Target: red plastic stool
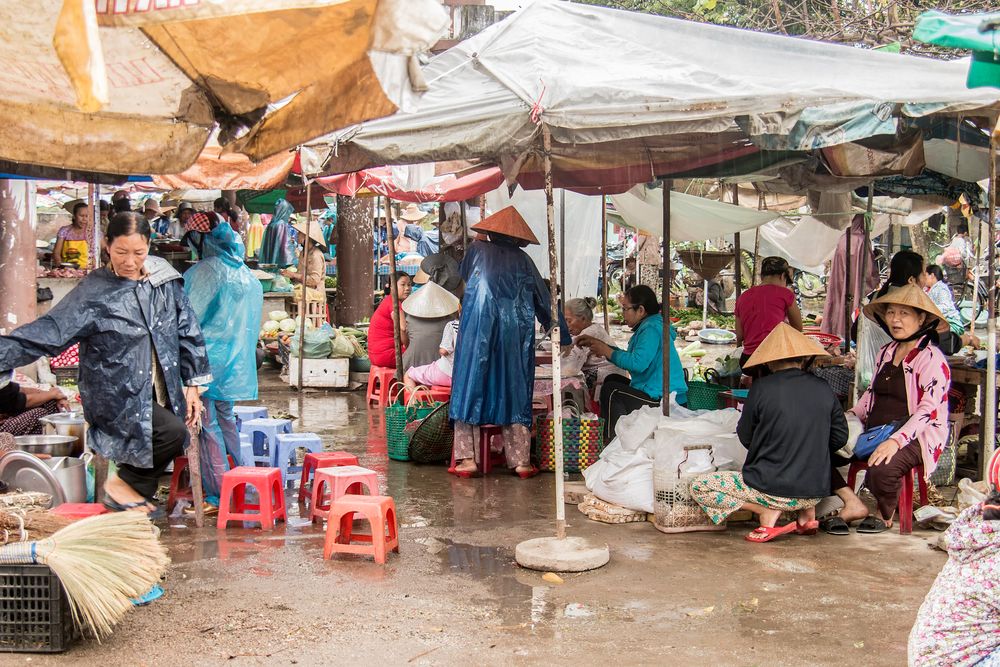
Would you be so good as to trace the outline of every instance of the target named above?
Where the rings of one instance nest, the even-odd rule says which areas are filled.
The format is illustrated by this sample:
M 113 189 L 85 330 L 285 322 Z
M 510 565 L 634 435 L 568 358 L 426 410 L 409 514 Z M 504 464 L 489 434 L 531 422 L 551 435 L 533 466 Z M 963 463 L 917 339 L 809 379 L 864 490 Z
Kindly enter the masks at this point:
M 479 466 L 481 474 L 485 475 L 489 473 L 494 466 L 501 466 L 506 463 L 506 459 L 502 449 L 495 451 L 492 446 L 494 439 L 500 439 L 502 443 L 502 427 L 493 425 L 484 425 L 479 427 L 480 432 L 479 443 L 479 448 L 477 462 Z M 451 460 L 449 468 L 453 470 L 456 465 L 455 453 L 453 448 Z
M 307 487 L 315 470 L 319 468 L 358 465 L 357 457 L 346 452 L 339 451 L 335 452 L 306 453 L 303 460 L 301 480 L 299 486 L 298 503 L 304 503 L 307 498 Z
M 911 534 L 913 519 L 913 489 L 914 481 L 912 468 L 903 478 L 898 500 L 899 528 L 900 534 Z M 867 471 L 869 466 L 866 461 L 852 461 L 848 473 L 848 484 L 851 489 L 855 489 L 857 473 L 861 471 Z M 926 481 L 924 477 L 924 469 L 922 463 L 915 468 L 918 474 L 918 481 L 920 502 L 922 506 L 928 504 L 928 491 Z
M 76 520 L 103 514 L 110 511 L 100 503 L 64 503 L 50 510 L 51 513 L 65 518 Z
M 310 520 L 314 522 L 318 519 L 326 519 L 332 503 L 347 494 L 361 494 L 363 486 L 369 495 L 377 495 L 379 491 L 378 477 L 376 472 L 356 465 L 343 465 L 334 467 L 318 468 L 313 480 L 309 516 Z
M 229 521 L 259 522 L 263 529 L 271 530 L 277 520 L 287 521 L 285 506 L 285 498 L 280 469 L 271 467 L 238 467 L 224 473 L 222 487 L 220 494 L 220 505 L 217 525 L 218 529 L 225 529 Z M 260 499 L 259 504 L 253 505 L 245 503 L 246 485 L 254 486 Z M 252 514 L 247 510 L 259 510 Z
M 190 486 L 190 482 L 182 488 L 181 483 L 183 473 L 187 470 L 188 462 L 187 456 L 181 456 L 174 459 L 173 472 L 171 476 L 167 506 L 168 510 L 172 511 L 177 501 L 184 499 L 193 502 L 193 493 Z M 230 470 L 235 468 L 235 462 L 232 456 L 227 455 Z
M 323 558 L 330 559 L 334 553 L 344 553 L 366 555 L 372 555 L 377 563 L 382 564 L 386 562 L 389 551 L 399 553 L 398 526 L 394 500 L 387 496 L 369 496 L 345 495 L 332 504 L 324 541 Z M 356 514 L 368 521 L 372 530 L 371 534 L 353 534 L 352 524 Z
M 389 389 L 395 377 L 395 369 L 382 367 L 372 365 L 369 374 L 369 379 L 367 389 L 367 404 L 370 405 L 374 403 L 384 407 L 388 405 L 389 399 Z

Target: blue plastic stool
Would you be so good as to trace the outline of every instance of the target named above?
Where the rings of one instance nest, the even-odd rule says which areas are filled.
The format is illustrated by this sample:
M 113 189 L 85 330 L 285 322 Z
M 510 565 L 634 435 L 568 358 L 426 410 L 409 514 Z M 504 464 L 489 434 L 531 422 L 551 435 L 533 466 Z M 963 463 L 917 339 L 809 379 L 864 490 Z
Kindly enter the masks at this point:
M 268 411 L 266 407 L 260 406 L 244 406 L 236 405 L 233 409 L 236 421 L 237 429 L 240 430 L 242 422 L 254 419 L 264 419 L 268 418 Z
M 313 453 L 322 453 L 322 442 L 319 436 L 313 433 L 287 433 L 277 435 L 276 455 L 271 464 L 281 470 L 283 484 L 287 485 L 289 473 L 301 473 L 302 467 L 295 464 L 295 456 L 298 449 L 303 448 Z
M 241 465 L 248 467 L 255 467 L 259 461 L 269 466 L 269 457 L 265 455 L 259 457 L 255 455 L 253 445 L 253 436 L 248 433 L 239 433 L 240 441 Z
M 284 419 L 257 418 L 243 421 L 240 426 L 240 434 L 248 434 L 252 439 L 253 459 L 254 465 L 261 463 L 267 467 L 272 467 L 272 461 L 277 449 L 277 440 L 278 434 L 292 433 L 292 424 L 290 420 Z M 249 462 L 244 461 L 244 465 L 251 466 Z

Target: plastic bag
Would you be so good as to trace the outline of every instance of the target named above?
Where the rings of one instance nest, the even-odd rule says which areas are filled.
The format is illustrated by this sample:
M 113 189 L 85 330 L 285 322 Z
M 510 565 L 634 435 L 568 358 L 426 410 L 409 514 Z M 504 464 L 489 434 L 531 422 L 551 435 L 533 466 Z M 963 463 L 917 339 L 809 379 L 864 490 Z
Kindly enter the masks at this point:
M 847 442 L 841 449 L 837 451 L 837 454 L 846 458 L 852 458 L 854 449 L 858 439 L 865 429 L 863 424 L 860 419 L 852 412 L 846 412 L 845 417 L 848 425 L 849 433 Z
M 617 437 L 601 453 L 599 460 L 583 471 L 584 480 L 589 491 L 602 500 L 630 509 L 649 513 L 653 512 L 653 463 L 644 450 L 626 451 Z
M 314 329 L 305 331 L 304 340 L 304 357 L 308 359 L 322 359 L 330 357 L 332 348 L 330 338 L 320 330 Z M 291 338 L 291 348 L 290 355 L 294 357 L 299 357 L 299 335 L 297 334 Z
M 348 336 L 334 332 L 333 336 L 328 338 L 331 349 L 329 356 L 332 358 L 350 358 L 356 355 L 356 350 L 354 345 Z M 322 332 L 321 328 L 319 331 Z
M 857 394 L 860 395 L 871 383 L 879 353 L 883 346 L 893 341 L 880 327 L 863 316 L 858 323 L 857 359 L 856 364 L 856 375 L 858 379 Z
M 292 291 L 292 285 L 288 278 L 278 274 L 274 279 L 272 285 L 271 292 L 282 292 L 286 293 Z
M 639 409 L 621 417 L 617 423 L 615 429 L 617 437 L 621 442 L 622 448 L 626 451 L 636 451 L 653 433 L 656 429 L 662 416 L 660 408 L 652 406 L 644 406 Z
M 972 482 L 969 478 L 962 478 L 958 483 L 958 492 L 956 500 L 958 504 L 959 510 L 964 510 L 969 507 L 985 501 L 987 495 L 989 491 L 988 483 L 985 481 Z

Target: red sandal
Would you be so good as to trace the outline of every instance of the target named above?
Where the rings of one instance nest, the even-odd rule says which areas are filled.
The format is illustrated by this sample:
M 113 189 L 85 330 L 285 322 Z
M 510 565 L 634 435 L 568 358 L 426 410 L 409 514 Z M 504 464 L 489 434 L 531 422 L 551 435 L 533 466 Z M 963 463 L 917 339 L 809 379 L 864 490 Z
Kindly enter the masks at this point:
M 479 477 L 481 476 L 481 472 L 478 467 L 474 470 L 470 470 L 462 471 L 458 470 L 456 466 L 450 466 L 447 471 L 451 474 L 463 479 L 467 479 Z
M 796 534 L 801 535 L 807 535 L 809 536 L 817 534 L 819 527 L 819 520 L 813 520 L 802 524 L 796 523 Z
M 796 531 L 798 523 L 791 522 L 783 526 L 775 527 L 760 526 L 750 533 L 746 535 L 745 539 L 751 542 L 762 543 L 771 541 L 779 536 Z
M 513 470 L 514 474 L 515 474 L 523 480 L 528 479 L 535 476 L 539 474 L 539 470 L 536 466 L 532 465 L 528 471 L 519 472 L 515 469 Z

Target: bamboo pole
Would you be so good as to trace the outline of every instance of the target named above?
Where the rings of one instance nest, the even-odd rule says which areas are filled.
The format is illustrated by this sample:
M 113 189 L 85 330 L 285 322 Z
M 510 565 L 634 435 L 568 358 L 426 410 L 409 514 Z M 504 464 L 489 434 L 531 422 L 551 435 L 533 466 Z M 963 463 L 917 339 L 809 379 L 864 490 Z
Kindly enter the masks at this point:
M 741 236 L 740 232 L 736 232 L 734 236 L 734 242 L 735 264 L 734 270 L 735 288 L 735 295 L 738 299 L 742 292 L 742 263 L 741 240 Z M 732 189 L 733 205 L 739 206 L 739 196 L 738 183 L 733 183 Z
M 299 351 L 298 358 L 298 374 L 297 389 L 300 395 L 303 390 L 303 384 L 305 335 L 307 315 L 308 291 L 309 287 L 307 283 L 308 267 L 311 244 L 310 236 L 312 224 L 311 193 L 311 182 L 306 183 L 306 220 L 305 237 L 303 241 L 303 257 L 302 264 L 299 268 L 302 281 L 302 296 L 300 302 Z
M 99 218 L 100 210 L 94 184 L 88 184 L 88 202 L 91 213 L 91 217 L 90 226 L 88 230 L 88 251 L 87 268 L 91 269 L 95 269 L 99 267 L 99 235 L 100 223 Z M 61 259 L 53 257 L 52 265 L 57 265 L 54 260 Z
M 986 466 L 993 455 L 996 445 L 997 391 L 996 369 L 997 337 L 995 286 L 996 278 L 995 264 L 996 260 L 996 244 L 993 238 L 997 200 L 996 163 L 996 150 L 1000 137 L 1000 121 L 994 116 L 994 128 L 990 142 L 989 163 L 988 213 L 990 229 L 988 260 L 987 339 L 986 388 L 984 414 L 984 434 L 983 455 L 980 462 L 981 479 L 986 479 Z
M 982 222 L 977 225 L 977 234 L 975 246 L 976 250 L 976 264 L 973 272 L 972 307 L 972 316 L 970 326 L 970 335 L 975 336 L 976 323 L 980 310 L 978 287 L 980 277 L 980 266 L 982 258 Z M 960 303 L 964 294 L 960 294 L 957 301 Z
M 196 527 L 200 528 L 204 526 L 204 499 L 200 457 L 200 424 L 193 427 L 188 427 L 190 439 L 190 444 L 186 453 L 188 461 L 188 471 L 191 483 Z M 300 338 L 300 359 L 302 346 Z M 300 381 L 301 379 L 301 368 L 300 370 Z
M 662 234 L 664 242 L 664 250 L 662 264 L 662 283 L 661 294 L 663 318 L 663 329 L 662 362 L 663 367 L 662 380 L 663 393 L 662 410 L 664 416 L 669 416 L 670 392 L 669 380 L 671 368 L 670 349 L 670 328 L 669 309 L 672 278 L 671 225 L 671 207 L 670 194 L 672 187 L 672 179 L 664 179 L 663 184 L 662 227 Z M 707 302 L 707 289 L 703 299 Z
M 466 202 L 462 201 L 460 204 L 460 217 L 462 230 L 461 235 L 461 242 L 462 256 L 463 258 L 467 249 L 468 238 L 467 225 Z M 484 216 L 485 210 L 481 208 L 480 215 L 480 221 Z
M 859 280 L 861 298 L 864 298 L 866 288 L 865 284 L 865 280 L 868 268 L 867 263 L 873 212 L 873 200 L 874 182 L 871 182 L 868 187 L 868 194 L 866 206 L 866 212 L 864 221 L 862 250 L 860 259 Z M 865 305 L 864 303 L 858 303 L 859 307 Z
M 560 260 L 559 287 L 556 291 L 558 297 L 560 290 L 565 291 L 566 287 L 565 280 L 566 254 L 566 249 L 565 245 L 566 241 L 566 205 L 565 188 L 560 188 L 560 215 L 559 246 Z
M 845 280 L 844 315 L 844 351 L 846 355 L 850 351 L 851 327 L 851 318 L 853 299 L 853 292 L 851 262 L 851 253 L 853 222 L 852 220 L 847 229 L 846 235 Z
M 607 219 L 606 196 L 602 194 L 601 199 L 601 235 L 602 257 L 602 295 L 604 324 L 606 331 L 610 332 L 610 327 L 608 309 L 608 296 L 607 245 Z
M 391 201 L 387 196 L 386 201 L 386 227 L 390 274 L 389 278 L 390 292 L 392 307 L 391 314 L 393 326 L 394 344 L 396 366 L 394 378 L 398 381 L 402 381 L 402 354 L 401 331 L 399 319 L 399 304 L 398 285 L 396 279 L 395 245 L 393 237 L 393 227 L 391 219 Z
M 558 298 L 553 283 L 559 271 L 555 240 L 554 200 L 551 153 L 551 137 L 549 129 L 542 125 L 543 149 L 543 163 L 545 183 L 546 211 L 549 252 L 550 304 L 552 323 L 551 331 L 552 353 L 553 401 L 555 459 L 556 511 L 556 538 L 560 540 L 566 538 L 566 528 L 564 490 L 564 476 L 561 371 L 561 333 L 559 323 Z

